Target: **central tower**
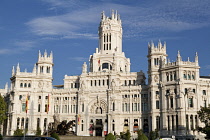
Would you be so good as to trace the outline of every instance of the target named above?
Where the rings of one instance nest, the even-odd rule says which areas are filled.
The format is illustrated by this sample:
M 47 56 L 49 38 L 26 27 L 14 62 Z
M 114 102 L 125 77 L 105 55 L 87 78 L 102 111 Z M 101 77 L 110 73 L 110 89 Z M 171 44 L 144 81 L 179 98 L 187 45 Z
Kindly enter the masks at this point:
M 90 72 L 100 72 L 115 71 L 126 72 L 130 72 L 130 59 L 126 58 L 124 54 L 124 52 L 122 52 L 122 26 L 120 17 L 118 13 L 113 11 L 112 10 L 111 17 L 107 17 L 103 11 L 101 15 L 101 20 L 98 31 L 99 35 L 99 46 L 100 47 L 96 48 L 96 53 L 90 56 Z
M 119 13 L 118 15 L 116 11 L 116 13 L 115 14 L 113 10 L 112 13 L 111 17 L 106 17 L 104 13 L 105 12 L 102 12 L 101 21 L 99 27 L 99 52 L 102 54 L 106 54 L 118 52 L 122 52 L 122 27 L 120 18 Z

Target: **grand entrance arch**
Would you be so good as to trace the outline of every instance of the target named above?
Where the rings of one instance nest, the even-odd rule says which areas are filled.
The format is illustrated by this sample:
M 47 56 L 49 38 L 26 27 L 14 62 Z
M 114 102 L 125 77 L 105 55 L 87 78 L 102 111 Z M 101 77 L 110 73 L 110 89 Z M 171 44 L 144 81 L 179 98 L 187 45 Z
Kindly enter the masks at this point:
M 107 118 L 106 113 L 107 115 L 107 105 L 106 101 L 102 100 L 100 100 L 97 98 L 98 99 L 94 101 L 91 106 L 90 109 L 91 116 L 90 117 L 90 124 L 91 128 L 89 129 L 90 131 L 89 130 L 90 135 L 97 136 L 103 136 L 107 134 L 107 125 L 106 127 L 107 123 L 106 122 Z

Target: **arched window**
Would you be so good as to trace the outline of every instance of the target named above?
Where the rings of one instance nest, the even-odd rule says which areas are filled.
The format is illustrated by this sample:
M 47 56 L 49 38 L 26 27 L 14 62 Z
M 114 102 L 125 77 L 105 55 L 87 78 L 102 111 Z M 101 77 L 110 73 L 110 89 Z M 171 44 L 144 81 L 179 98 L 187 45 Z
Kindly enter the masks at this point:
M 193 73 L 192 75 L 192 79 L 195 80 L 195 77 Z
M 96 110 L 96 114 L 102 114 L 102 108 L 101 107 L 97 107 Z
M 20 119 L 18 116 L 17 121 L 17 129 L 19 129 Z
M 171 71 L 170 74 L 170 81 L 173 81 L 173 76 Z
M 20 83 L 20 87 L 22 88 L 23 87 L 23 83 Z
M 177 80 L 176 76 L 176 72 L 174 72 L 174 80 Z
M 183 77 L 186 81 L 187 77 L 186 74 L 183 74 Z
M 40 128 L 40 118 L 37 118 L 37 129 Z
M 191 80 L 191 76 L 192 75 L 188 74 L 188 80 Z
M 47 67 L 47 68 L 46 72 L 49 73 L 50 73 L 50 67 Z
M 21 129 L 25 128 L 24 127 L 24 118 L 22 118 L 21 121 Z
M 31 87 L 31 84 L 29 82 L 28 87 Z
M 27 83 L 26 84 L 25 82 L 24 87 L 27 87 Z
M 29 118 L 26 118 L 25 127 L 26 131 L 28 128 Z
M 166 73 L 166 78 L 168 82 L 169 80 L 169 73 Z
M 43 73 L 43 66 L 41 66 L 40 69 L 40 73 Z
M 47 122 L 47 118 L 45 118 L 44 121 L 44 130 L 46 130 Z
M 125 79 L 125 86 L 127 86 L 127 81 Z
M 102 69 L 108 69 L 108 65 L 110 64 L 107 63 L 103 63 L 102 65 Z
M 113 111 L 115 111 L 115 103 L 113 101 Z

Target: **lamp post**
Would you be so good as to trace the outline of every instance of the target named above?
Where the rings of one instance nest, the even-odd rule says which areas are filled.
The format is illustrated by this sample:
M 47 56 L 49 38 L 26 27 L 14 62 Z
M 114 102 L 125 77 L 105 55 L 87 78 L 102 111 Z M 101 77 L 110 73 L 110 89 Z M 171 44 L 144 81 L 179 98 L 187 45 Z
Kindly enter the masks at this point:
M 185 139 L 187 139 L 187 126 L 188 122 L 187 124 L 188 119 L 187 121 L 186 110 L 186 99 L 185 98 L 187 94 L 187 92 L 183 93 L 184 92 L 181 92 L 184 96 L 185 110 Z
M 183 92 L 181 92 L 180 81 L 180 79 L 177 79 L 177 85 L 179 85 L 179 95 L 182 93 L 184 97 L 184 101 L 185 107 L 184 106 L 185 111 L 184 109 L 185 121 L 185 139 L 187 139 L 187 124 L 186 111 L 186 106 L 187 108 L 186 103 L 186 99 L 185 98 L 188 93 L 187 91 Z

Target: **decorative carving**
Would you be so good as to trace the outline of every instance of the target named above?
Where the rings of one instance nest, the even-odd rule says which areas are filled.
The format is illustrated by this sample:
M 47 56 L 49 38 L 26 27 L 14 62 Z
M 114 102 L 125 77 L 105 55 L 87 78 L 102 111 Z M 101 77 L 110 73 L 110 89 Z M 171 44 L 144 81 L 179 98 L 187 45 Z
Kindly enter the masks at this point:
M 39 81 L 38 87 L 41 88 L 45 85 L 44 84 L 43 81 Z

